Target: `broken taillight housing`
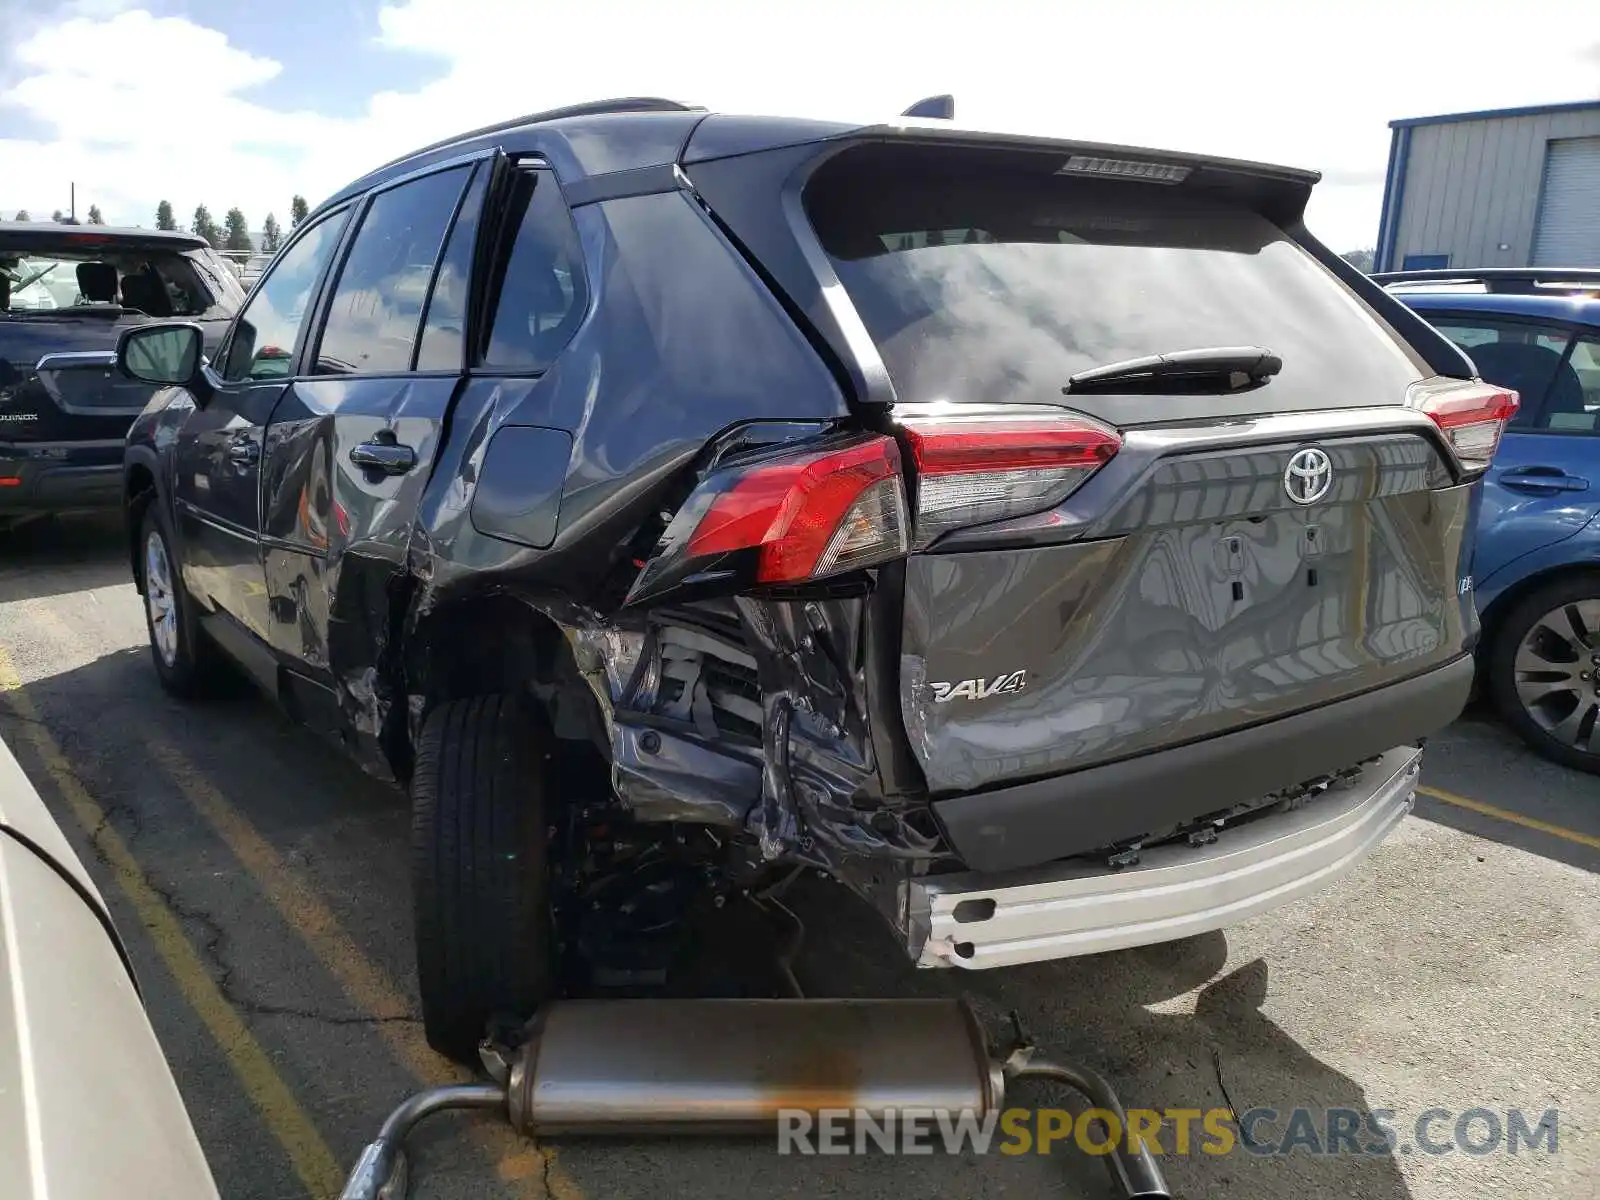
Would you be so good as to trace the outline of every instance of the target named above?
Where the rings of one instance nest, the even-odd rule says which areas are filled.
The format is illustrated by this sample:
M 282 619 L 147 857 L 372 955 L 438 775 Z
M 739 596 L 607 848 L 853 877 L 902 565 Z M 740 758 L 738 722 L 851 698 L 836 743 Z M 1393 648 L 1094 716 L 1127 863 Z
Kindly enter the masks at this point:
M 802 584 L 891 560 L 909 551 L 909 527 L 899 445 L 888 436 L 856 434 L 807 447 L 729 463 L 705 476 L 673 517 L 627 595 L 629 605 L 687 590 L 727 593 L 754 586 Z
M 1036 513 L 1060 503 L 1118 452 L 1122 437 L 1113 429 L 1080 414 L 1050 409 L 1021 412 L 951 410 L 902 414 L 901 424 L 915 461 L 917 478 L 916 543 L 923 547 L 950 530 Z
M 760 584 L 797 583 L 880 562 L 906 552 L 908 529 L 898 446 L 887 436 L 869 436 L 842 447 L 780 456 L 742 469 L 697 520 L 686 550 L 690 557 L 701 557 L 751 549 L 756 552 L 755 578 Z
M 1407 404 L 1426 413 L 1438 426 L 1450 442 L 1462 467 L 1469 471 L 1486 470 L 1496 451 L 1501 435 L 1519 407 L 1518 392 L 1479 381 L 1438 377 L 1418 382 L 1408 390 Z

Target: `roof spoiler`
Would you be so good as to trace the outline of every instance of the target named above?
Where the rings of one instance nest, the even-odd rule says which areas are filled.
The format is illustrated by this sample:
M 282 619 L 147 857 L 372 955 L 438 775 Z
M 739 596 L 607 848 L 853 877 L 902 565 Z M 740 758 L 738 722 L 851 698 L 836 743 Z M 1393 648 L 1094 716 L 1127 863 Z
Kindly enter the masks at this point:
M 1373 273 L 1369 278 L 1384 286 L 1414 284 L 1481 284 L 1490 293 L 1533 294 L 1543 291 L 1584 291 L 1600 289 L 1600 268 L 1443 268 Z

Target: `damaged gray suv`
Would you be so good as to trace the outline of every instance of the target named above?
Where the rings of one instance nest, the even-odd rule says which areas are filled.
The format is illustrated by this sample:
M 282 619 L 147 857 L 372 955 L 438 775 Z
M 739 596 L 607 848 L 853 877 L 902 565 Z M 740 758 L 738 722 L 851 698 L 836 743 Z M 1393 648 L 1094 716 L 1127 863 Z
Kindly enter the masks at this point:
M 1410 810 L 1423 738 L 1455 718 L 1469 691 L 1476 623 L 1468 566 L 1477 488 L 1517 396 L 1478 381 L 1460 351 L 1311 237 L 1302 220 L 1314 173 L 1180 154 L 969 132 L 933 119 L 870 127 L 713 114 L 665 101 L 632 99 L 525 117 L 424 149 L 350 184 L 294 231 L 209 359 L 198 327 L 173 322 L 125 334 L 121 370 L 161 388 L 128 437 L 124 486 L 134 574 L 147 604 L 155 670 L 170 691 L 200 695 L 225 661 L 413 798 L 417 962 L 429 1039 L 468 1056 L 491 1019 L 523 1016 L 559 988 L 647 985 L 670 969 L 674 933 L 698 902 L 757 889 L 803 865 L 831 874 L 879 911 L 911 960 L 925 967 L 989 968 L 1179 938 L 1239 920 L 1325 883 L 1376 845 Z

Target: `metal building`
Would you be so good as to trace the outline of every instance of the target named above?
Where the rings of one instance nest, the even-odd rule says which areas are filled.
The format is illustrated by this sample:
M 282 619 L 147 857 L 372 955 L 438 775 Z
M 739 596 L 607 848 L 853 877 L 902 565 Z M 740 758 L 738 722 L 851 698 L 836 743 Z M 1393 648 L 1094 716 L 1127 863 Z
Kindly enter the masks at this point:
M 1518 266 L 1600 266 L 1600 100 L 1394 120 L 1374 270 Z

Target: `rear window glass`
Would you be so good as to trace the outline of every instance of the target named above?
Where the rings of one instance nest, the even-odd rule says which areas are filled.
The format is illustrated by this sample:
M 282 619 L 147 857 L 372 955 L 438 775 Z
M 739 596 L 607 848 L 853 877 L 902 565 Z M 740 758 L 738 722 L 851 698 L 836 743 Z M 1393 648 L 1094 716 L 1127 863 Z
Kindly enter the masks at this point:
M 939 173 L 908 167 L 892 153 L 847 152 L 819 171 L 805 193 L 807 215 L 884 359 L 900 399 L 913 402 L 1063 402 L 1061 389 L 1075 372 L 1136 357 L 1209 346 L 1261 345 L 1283 357 L 1282 374 L 1248 398 L 1250 411 L 1395 403 L 1424 370 L 1367 308 L 1276 226 L 1253 211 L 1160 185 L 1079 180 L 1040 174 L 961 175 L 959 157 Z M 1146 396 L 1119 402 L 1073 397 L 1073 406 L 1110 411 L 1113 420 L 1161 420 L 1169 398 Z
M 0 270 L 9 282 L 4 309 L 12 312 L 63 311 L 117 308 L 159 318 L 211 318 L 231 315 L 236 308 L 203 265 L 184 253 L 154 249 L 123 248 L 111 243 L 93 247 L 41 248 L 22 253 L 0 254 Z

